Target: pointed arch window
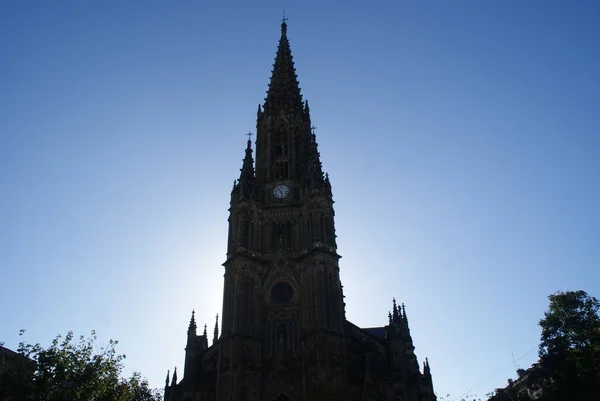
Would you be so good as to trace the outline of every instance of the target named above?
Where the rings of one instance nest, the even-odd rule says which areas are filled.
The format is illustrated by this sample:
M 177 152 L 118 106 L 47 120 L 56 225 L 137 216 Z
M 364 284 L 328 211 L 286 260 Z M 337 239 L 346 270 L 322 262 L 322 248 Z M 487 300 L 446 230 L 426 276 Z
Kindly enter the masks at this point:
M 281 160 L 275 162 L 275 178 L 278 179 L 287 179 L 289 175 L 289 165 L 287 160 Z
M 249 220 L 248 225 L 248 231 L 247 235 L 248 245 L 249 248 L 253 248 L 254 242 L 254 224 L 253 220 Z
M 289 136 L 287 131 L 284 126 L 280 126 L 276 134 L 275 139 L 275 157 L 287 157 L 289 153 Z
M 282 124 L 276 132 L 273 143 L 274 147 L 274 154 L 275 160 L 274 165 L 275 175 L 275 179 L 285 179 L 289 178 L 289 163 L 288 159 L 289 153 L 289 134 L 286 128 Z
M 291 222 L 287 222 L 283 223 L 279 223 L 275 224 L 272 233 L 272 249 L 282 248 L 283 249 L 287 249 L 292 247 L 292 236 L 293 230 Z

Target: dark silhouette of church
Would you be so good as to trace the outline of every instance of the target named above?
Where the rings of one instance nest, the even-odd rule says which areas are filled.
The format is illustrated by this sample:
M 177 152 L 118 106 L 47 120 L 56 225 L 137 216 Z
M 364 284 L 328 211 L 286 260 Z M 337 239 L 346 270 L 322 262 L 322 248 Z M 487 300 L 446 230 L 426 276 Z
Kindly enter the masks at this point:
M 217 322 L 211 346 L 204 326 L 204 334 L 198 335 L 194 312 L 189 323 L 183 378 L 178 382 L 176 370 L 171 381 L 168 374 L 164 394 L 167 401 L 307 401 L 311 400 L 370 401 L 436 401 L 428 360 L 421 373 L 414 349 L 404 305 L 398 306 L 394 299 L 387 326 L 361 329 L 346 319 L 343 287 L 340 281 L 331 184 L 328 175 L 323 172 L 307 101 L 303 103 L 287 36 L 287 26 L 284 20 L 272 75 L 264 105 L 257 108 L 256 164 L 253 159 L 252 142 L 248 140 L 240 175 L 231 192 L 227 257 L 225 264 L 223 305 L 220 337 Z

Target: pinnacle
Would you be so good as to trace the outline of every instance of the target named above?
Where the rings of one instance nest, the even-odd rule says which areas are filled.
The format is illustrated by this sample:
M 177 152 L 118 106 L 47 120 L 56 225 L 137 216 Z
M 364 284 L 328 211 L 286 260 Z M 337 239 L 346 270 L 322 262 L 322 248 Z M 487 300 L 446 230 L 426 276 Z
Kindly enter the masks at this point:
M 196 331 L 197 327 L 195 319 L 195 312 L 196 311 L 192 310 L 192 314 L 189 325 L 188 330 L 188 335 L 196 335 Z
M 219 316 L 217 313 L 216 317 L 216 321 L 215 324 L 213 342 L 213 346 L 218 341 L 219 333 L 219 328 L 218 324 L 219 320 Z
M 310 136 L 310 142 L 308 166 L 309 170 L 308 172 L 309 178 L 313 184 L 318 186 L 322 185 L 323 181 L 323 175 L 322 166 L 320 160 L 320 155 L 318 151 L 318 146 L 316 140 L 316 136 L 313 132 Z
M 174 370 L 172 378 L 172 381 L 171 385 L 173 386 L 177 384 L 177 367 L 175 367 Z
M 250 138 L 248 140 L 242 167 L 240 171 L 240 175 L 239 182 L 241 190 L 241 195 L 244 197 L 250 197 L 252 193 L 255 175 L 254 166 L 254 162 L 252 150 L 252 144 Z
M 398 324 L 400 320 L 400 317 L 401 315 L 395 298 L 393 298 L 392 318 L 392 322 L 395 324 Z

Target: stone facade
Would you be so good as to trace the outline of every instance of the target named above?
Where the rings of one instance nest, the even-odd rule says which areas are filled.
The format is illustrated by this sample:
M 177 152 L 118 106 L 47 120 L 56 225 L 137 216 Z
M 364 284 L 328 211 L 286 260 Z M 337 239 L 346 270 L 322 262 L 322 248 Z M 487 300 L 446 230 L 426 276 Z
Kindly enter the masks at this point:
M 34 370 L 36 365 L 35 362 L 23 355 L 2 346 L 0 346 L 0 373 L 12 370 L 26 369 L 27 370 Z
M 284 22 L 265 104 L 257 109 L 256 164 L 249 139 L 239 179 L 235 182 L 231 194 L 227 256 L 225 263 L 223 307 L 220 336 L 217 322 L 210 347 L 207 331 L 198 336 L 194 314 L 189 325 L 183 378 L 178 382 L 177 371 L 165 382 L 165 401 L 306 401 L 310 400 L 403 401 L 435 401 L 429 364 L 426 360 L 422 374 L 416 358 L 405 309 L 394 302 L 386 326 L 362 329 L 346 320 L 343 287 L 340 280 L 331 184 L 327 175 L 323 173 L 308 104 L 302 99 L 287 36 L 287 26 Z
M 543 389 L 532 379 L 540 370 L 540 365 L 536 363 L 526 370 L 522 369 L 517 369 L 518 378 L 516 380 L 508 379 L 508 385 L 504 388 L 499 388 L 495 390 L 494 394 L 490 397 L 488 401 L 513 401 L 526 400 L 530 401 L 540 399 L 543 395 Z

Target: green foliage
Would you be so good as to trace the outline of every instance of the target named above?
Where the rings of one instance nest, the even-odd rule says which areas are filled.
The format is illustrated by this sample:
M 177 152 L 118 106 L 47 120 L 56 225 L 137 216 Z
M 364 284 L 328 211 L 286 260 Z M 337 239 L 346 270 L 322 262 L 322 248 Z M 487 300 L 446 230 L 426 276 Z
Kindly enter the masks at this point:
M 549 296 L 550 306 L 544 317 L 539 323 L 542 329 L 541 340 L 539 350 L 540 366 L 532 376 L 532 383 L 540 386 L 543 390 L 542 400 L 547 401 L 569 400 L 573 401 L 598 399 L 600 386 L 600 302 L 594 297 L 589 296 L 585 291 L 567 291 L 554 294 Z
M 598 313 L 600 309 L 600 302 L 594 297 L 588 296 L 587 292 L 581 291 L 561 292 L 549 296 L 550 306 L 543 319 L 539 323 L 542 329 L 540 348 L 540 357 L 562 354 L 569 351 L 583 350 L 599 345 L 600 325 L 600 317 Z
M 498 389 L 489 397 L 489 401 L 556 401 L 587 401 L 600 399 L 600 301 L 581 290 L 577 291 L 558 292 L 549 296 L 550 305 L 539 323 L 542 330 L 539 348 L 539 362 L 529 370 L 519 372 L 519 379 L 509 384 L 505 389 Z
M 93 331 L 90 338 L 80 336 L 76 341 L 72 332 L 68 332 L 66 336 L 57 336 L 47 349 L 38 344 L 33 345 L 21 342 L 17 351 L 23 358 L 0 371 L 0 400 L 52 401 L 153 401 L 162 399 L 157 391 L 150 389 L 147 381 L 138 372 L 128 379 L 121 378 L 124 356 L 116 352 L 117 341 L 111 340 L 104 346 L 96 346 L 97 335 Z

